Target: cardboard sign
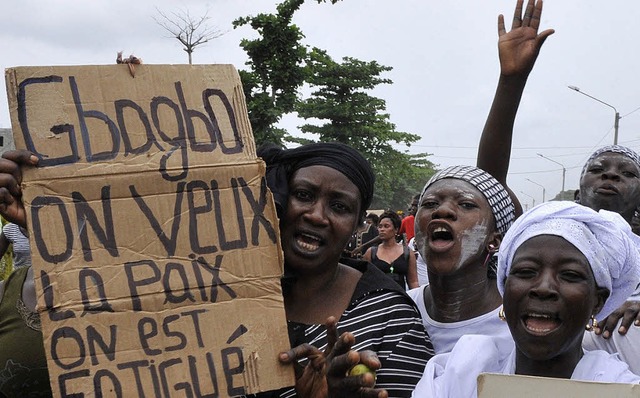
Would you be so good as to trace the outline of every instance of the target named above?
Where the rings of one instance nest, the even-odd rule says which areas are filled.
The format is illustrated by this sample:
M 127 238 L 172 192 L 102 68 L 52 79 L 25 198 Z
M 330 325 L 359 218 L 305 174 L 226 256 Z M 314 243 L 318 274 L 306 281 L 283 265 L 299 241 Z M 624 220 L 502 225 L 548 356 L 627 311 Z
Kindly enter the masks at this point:
M 635 398 L 640 396 L 640 384 L 605 383 L 530 376 L 494 374 L 479 374 L 478 379 L 478 398 L 510 398 L 514 397 L 525 398 L 536 398 L 541 397 L 556 398 L 610 397 L 625 398 Z
M 5 70 L 16 148 L 30 150 L 40 158 L 39 167 L 24 172 L 23 189 L 44 339 L 52 388 L 56 397 L 227 397 L 275 389 L 293 384 L 293 371 L 278 364 L 277 353 L 289 348 L 280 279 L 283 269 L 275 205 L 264 181 L 264 163 L 257 158 L 239 77 L 233 66 L 160 66 L 138 65 L 133 79 L 126 65 L 63 67 L 21 67 Z

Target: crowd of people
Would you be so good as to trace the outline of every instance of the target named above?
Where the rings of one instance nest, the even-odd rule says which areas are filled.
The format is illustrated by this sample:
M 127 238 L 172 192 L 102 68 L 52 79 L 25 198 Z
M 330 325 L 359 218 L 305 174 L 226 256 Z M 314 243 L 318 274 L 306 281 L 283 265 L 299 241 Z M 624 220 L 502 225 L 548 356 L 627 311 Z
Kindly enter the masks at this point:
M 640 281 L 640 239 L 630 228 L 640 201 L 640 156 L 628 147 L 610 146 L 597 150 L 584 165 L 577 202 L 546 202 L 524 213 L 521 204 L 506 184 L 515 117 L 526 82 L 545 40 L 554 32 L 550 29 L 539 32 L 543 0 L 518 0 L 509 32 L 501 15 L 498 20 L 500 75 L 494 101 L 481 135 L 476 166 L 462 165 L 440 169 L 411 201 L 409 215 L 402 220 L 395 212 L 368 213 L 376 183 L 370 163 L 352 147 L 336 143 L 307 144 L 290 150 L 267 144 L 256 152 L 266 163 L 266 182 L 274 197 L 280 221 L 280 240 L 285 259 L 282 286 L 291 350 L 280 354 L 279 360 L 296 371 L 296 384 L 292 387 L 259 395 L 287 397 L 476 397 L 476 376 L 485 372 L 607 382 L 640 383 L 640 305 L 635 299 Z M 27 264 L 0 285 L 0 396 L 50 396 L 37 311 L 32 268 Z M 20 197 L 21 169 L 38 164 L 28 151 L 7 151 L 0 160 L 0 214 L 26 235 L 26 214 Z M 13 365 L 12 381 L 2 378 L 4 364 Z M 354 376 L 348 372 L 360 363 L 369 371 Z

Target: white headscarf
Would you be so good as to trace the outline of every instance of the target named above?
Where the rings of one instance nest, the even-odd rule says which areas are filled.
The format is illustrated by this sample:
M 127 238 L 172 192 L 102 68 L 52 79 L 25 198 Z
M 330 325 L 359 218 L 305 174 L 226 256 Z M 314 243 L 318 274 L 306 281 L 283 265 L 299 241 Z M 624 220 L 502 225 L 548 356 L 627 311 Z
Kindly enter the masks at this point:
M 576 247 L 587 259 L 592 269 L 598 287 L 607 288 L 610 293 L 603 308 L 596 316 L 597 320 L 602 320 L 627 300 L 640 281 L 640 238 L 633 233 L 628 223 L 617 213 L 604 210 L 597 212 L 587 207 L 566 201 L 548 202 L 535 207 L 518 218 L 505 235 L 501 243 L 498 258 L 497 282 L 500 294 L 504 296 L 504 287 L 506 279 L 509 274 L 515 252 L 528 239 L 541 235 L 553 235 L 562 237 Z

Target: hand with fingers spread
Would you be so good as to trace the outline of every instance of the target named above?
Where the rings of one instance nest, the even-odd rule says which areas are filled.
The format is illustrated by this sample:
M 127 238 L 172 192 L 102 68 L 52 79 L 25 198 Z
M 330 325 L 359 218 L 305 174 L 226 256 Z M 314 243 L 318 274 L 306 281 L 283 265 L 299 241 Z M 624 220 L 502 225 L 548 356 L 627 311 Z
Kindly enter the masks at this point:
M 38 162 L 38 158 L 30 152 L 25 150 L 12 150 L 4 153 L 0 159 L 0 213 L 5 219 L 22 227 L 26 227 L 26 215 L 22 200 L 21 181 L 22 183 L 22 167 L 36 166 Z
M 523 15 L 523 0 L 518 0 L 514 14 L 510 32 L 506 32 L 504 16 L 499 14 L 498 21 L 498 29 L 499 39 L 498 44 L 501 69 L 502 76 L 523 75 L 525 78 L 531 72 L 540 50 L 545 41 L 550 35 L 554 33 L 554 29 L 548 29 L 538 34 L 543 5 L 543 1 L 528 0 L 526 8 Z
M 349 370 L 358 364 L 363 364 L 373 371 L 378 370 L 381 365 L 375 353 L 371 351 L 356 352 L 350 349 L 355 343 L 355 337 L 347 331 L 338 337 L 335 317 L 329 317 L 326 322 L 327 332 L 327 346 L 324 352 L 309 344 L 303 344 L 293 348 L 287 352 L 280 354 L 280 361 L 284 363 L 293 363 L 296 371 L 296 391 L 298 396 L 305 398 L 350 397 L 385 398 L 389 395 L 385 390 L 373 388 L 375 384 L 375 377 L 373 373 L 367 372 L 359 375 L 349 376 Z M 303 369 L 297 362 L 304 358 L 309 359 L 307 364 Z

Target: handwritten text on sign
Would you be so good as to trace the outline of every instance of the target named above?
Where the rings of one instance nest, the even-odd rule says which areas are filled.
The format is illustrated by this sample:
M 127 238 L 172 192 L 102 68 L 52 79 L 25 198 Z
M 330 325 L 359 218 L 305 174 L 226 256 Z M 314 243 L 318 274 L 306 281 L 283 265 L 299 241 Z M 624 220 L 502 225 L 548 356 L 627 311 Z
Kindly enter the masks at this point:
M 282 270 L 275 211 L 264 181 L 264 166 L 256 158 L 238 75 L 231 66 L 140 66 L 133 80 L 122 65 L 75 67 L 30 67 L 10 69 L 6 72 L 16 147 L 30 150 L 40 158 L 39 167 L 25 174 L 23 185 L 27 210 L 45 345 L 54 395 L 61 397 L 107 396 L 190 397 L 234 396 L 292 385 L 291 373 L 277 365 L 277 353 L 289 346 L 279 280 Z

